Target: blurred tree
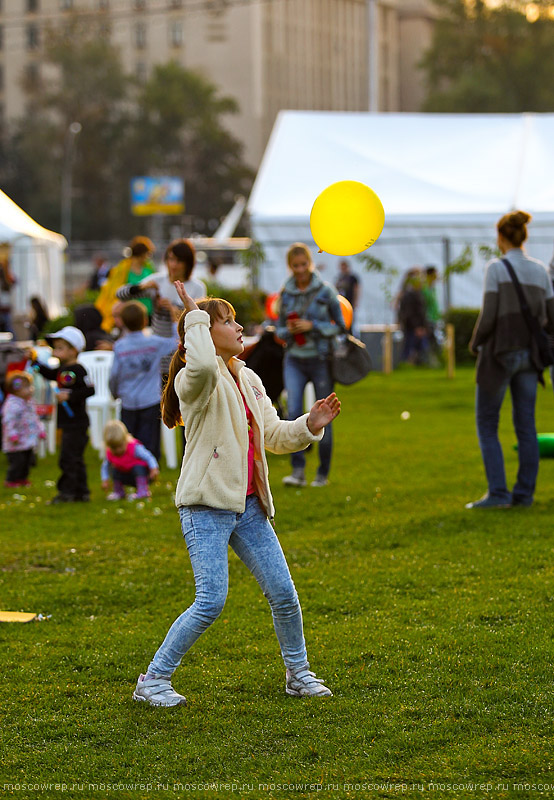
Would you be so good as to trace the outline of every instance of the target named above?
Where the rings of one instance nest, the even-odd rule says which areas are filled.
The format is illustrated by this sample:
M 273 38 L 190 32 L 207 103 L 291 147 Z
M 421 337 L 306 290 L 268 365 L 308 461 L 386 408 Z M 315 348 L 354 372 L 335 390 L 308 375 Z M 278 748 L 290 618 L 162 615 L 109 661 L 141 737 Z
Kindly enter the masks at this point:
M 209 224 L 210 220 L 217 220 L 231 209 L 236 194 L 248 194 L 254 174 L 242 161 L 242 145 L 223 125 L 221 120 L 224 115 L 237 113 L 239 107 L 233 98 L 218 95 L 217 87 L 200 75 L 185 68 L 173 61 L 155 67 L 149 80 L 137 89 L 134 122 L 126 148 L 129 178 L 137 174 L 165 174 L 181 176 L 185 179 L 185 197 L 186 213 Z
M 28 76 L 24 84 L 28 100 L 26 113 L 7 137 L 5 157 L 0 168 L 0 179 L 6 192 L 44 226 L 60 230 L 61 185 L 63 172 L 68 168 L 69 125 L 79 122 L 82 130 L 74 137 L 72 224 L 72 239 L 97 240 L 128 237 L 144 230 L 145 220 L 131 217 L 129 189 L 130 179 L 135 176 L 169 174 L 185 178 L 187 213 L 207 222 L 229 211 L 235 194 L 248 192 L 253 175 L 242 161 L 242 145 L 223 127 L 221 116 L 238 111 L 234 99 L 219 96 L 216 87 L 200 76 L 173 63 L 158 66 L 144 85 L 125 75 L 116 49 L 94 21 L 74 20 L 64 27 L 48 30 L 45 39 L 44 65 L 41 73 Z
M 124 74 L 117 53 L 109 44 L 106 36 L 99 36 L 97 25 L 73 21 L 63 27 L 46 31 L 44 61 L 41 74 L 32 74 L 23 81 L 27 97 L 26 114 L 16 125 L 10 140 L 10 156 L 4 172 L 6 191 L 43 225 L 60 231 L 61 184 L 68 157 L 69 126 L 77 121 L 83 127 L 74 141 L 73 176 L 72 229 L 74 238 L 99 239 L 118 233 L 114 228 L 114 194 L 118 189 L 114 166 L 114 155 L 128 124 L 128 112 L 124 104 L 128 91 L 128 80 Z
M 536 0 L 532 3 L 513 0 L 493 5 L 482 0 L 434 0 L 438 6 L 440 16 L 437 22 L 432 43 L 420 64 L 427 77 L 428 94 L 422 110 L 438 112 L 541 112 L 554 110 L 554 20 L 552 16 L 552 4 L 547 0 Z

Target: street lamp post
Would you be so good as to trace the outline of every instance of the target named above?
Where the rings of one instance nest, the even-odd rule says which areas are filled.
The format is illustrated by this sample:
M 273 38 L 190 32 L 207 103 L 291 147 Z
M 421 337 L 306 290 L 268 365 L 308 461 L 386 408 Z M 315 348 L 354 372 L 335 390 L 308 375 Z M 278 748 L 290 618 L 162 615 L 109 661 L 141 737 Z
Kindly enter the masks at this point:
M 78 122 L 72 122 L 68 127 L 65 138 L 62 169 L 61 188 L 61 231 L 64 237 L 69 241 L 71 237 L 72 217 L 72 197 L 73 189 L 72 185 L 73 165 L 75 150 L 75 138 L 81 131 L 83 126 Z
M 379 111 L 379 33 L 378 8 L 378 0 L 366 0 L 367 28 L 367 58 L 368 80 L 368 110 L 374 113 Z

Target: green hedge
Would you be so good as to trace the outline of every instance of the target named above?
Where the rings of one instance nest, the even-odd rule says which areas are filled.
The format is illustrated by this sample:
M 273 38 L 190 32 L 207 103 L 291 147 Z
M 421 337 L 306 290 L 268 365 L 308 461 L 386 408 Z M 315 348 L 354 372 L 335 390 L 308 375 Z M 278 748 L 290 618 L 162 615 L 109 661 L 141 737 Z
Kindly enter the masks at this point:
M 455 333 L 455 356 L 457 364 L 469 364 L 474 363 L 475 359 L 469 351 L 469 344 L 474 327 L 479 313 L 479 309 L 461 308 L 451 308 L 445 313 L 444 318 L 445 325 L 450 323 L 454 325 Z

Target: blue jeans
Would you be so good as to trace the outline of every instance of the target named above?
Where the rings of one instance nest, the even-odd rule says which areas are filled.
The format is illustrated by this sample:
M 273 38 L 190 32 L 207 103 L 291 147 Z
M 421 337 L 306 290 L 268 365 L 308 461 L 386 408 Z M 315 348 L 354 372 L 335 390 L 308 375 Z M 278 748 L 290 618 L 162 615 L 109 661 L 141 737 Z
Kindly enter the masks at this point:
M 538 375 L 531 363 L 529 350 L 519 350 L 506 353 L 500 358 L 505 368 L 506 378 L 496 392 L 492 394 L 477 385 L 476 398 L 476 409 L 477 431 L 487 479 L 489 496 L 502 501 L 530 504 L 533 499 L 539 464 L 539 452 L 535 424 L 535 409 Z M 513 421 L 518 443 L 519 466 L 516 483 L 511 494 L 507 488 L 503 455 L 498 436 L 498 426 L 501 406 L 508 386 L 512 397 Z
M 238 513 L 199 505 L 179 508 L 182 527 L 195 578 L 196 596 L 193 604 L 175 620 L 148 668 L 149 673 L 170 677 L 178 666 L 183 656 L 223 610 L 228 590 L 228 544 L 253 574 L 270 604 L 275 628 L 283 659 L 287 668 L 303 667 L 307 661 L 300 604 L 281 546 L 255 495 L 251 495 L 247 497 L 245 512 Z
M 427 336 L 417 336 L 415 330 L 407 329 L 403 332 L 404 338 L 401 360 L 418 364 L 424 363 L 427 359 L 428 354 L 429 342 Z
M 288 420 L 295 420 L 304 413 L 303 401 L 305 388 L 309 381 L 313 383 L 315 394 L 317 400 L 327 397 L 333 390 L 333 384 L 327 359 L 324 357 L 298 358 L 285 353 L 284 366 L 284 381 L 287 394 Z M 325 429 L 324 435 L 319 444 L 319 462 L 318 475 L 327 477 L 330 469 L 332 449 L 332 425 L 328 424 Z M 293 469 L 305 469 L 305 451 L 300 451 L 292 454 L 291 461 Z

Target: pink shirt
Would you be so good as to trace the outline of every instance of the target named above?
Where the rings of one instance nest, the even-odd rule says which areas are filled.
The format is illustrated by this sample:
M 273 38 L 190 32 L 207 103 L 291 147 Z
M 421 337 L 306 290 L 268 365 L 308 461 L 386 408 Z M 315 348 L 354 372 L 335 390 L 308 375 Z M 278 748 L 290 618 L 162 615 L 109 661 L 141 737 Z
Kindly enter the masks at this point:
M 244 404 L 248 426 L 248 435 L 249 439 L 248 452 L 248 473 L 247 496 L 255 493 L 254 472 L 254 454 L 255 450 L 254 445 L 254 438 L 252 426 L 252 414 L 241 391 L 241 395 Z M 235 380 L 240 391 L 238 384 L 235 378 Z

